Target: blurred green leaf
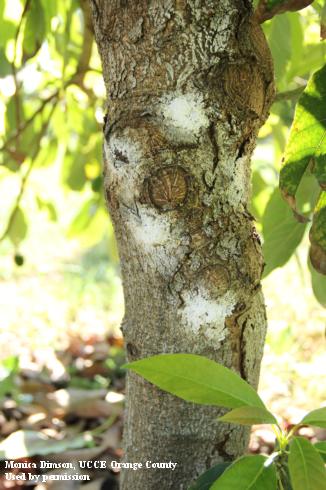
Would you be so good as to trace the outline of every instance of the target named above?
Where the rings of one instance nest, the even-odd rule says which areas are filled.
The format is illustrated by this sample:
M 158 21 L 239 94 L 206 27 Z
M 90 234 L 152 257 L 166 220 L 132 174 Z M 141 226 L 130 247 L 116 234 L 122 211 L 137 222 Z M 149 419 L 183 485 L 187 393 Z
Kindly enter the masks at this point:
M 20 207 L 15 210 L 14 214 L 9 231 L 8 232 L 8 236 L 14 245 L 16 246 L 22 241 L 23 241 L 27 234 L 28 228 L 26 219 L 24 213 Z
M 316 409 L 310 412 L 301 420 L 300 424 L 307 425 L 305 424 L 319 427 L 326 428 L 326 407 L 322 408 Z
M 230 465 L 232 463 L 226 462 L 220 463 L 214 466 L 201 475 L 196 481 L 188 490 L 209 490 L 216 479 L 220 477 L 223 473 Z
M 63 181 L 69 186 L 71 190 L 78 191 L 82 190 L 87 180 L 85 172 L 85 166 L 86 160 L 85 156 L 78 151 L 74 153 L 69 152 L 65 157 L 62 172 Z
M 7 372 L 9 374 L 15 374 L 18 372 L 19 368 L 19 360 L 18 356 L 11 356 L 7 358 L 6 358 L 2 361 L 0 365 L 2 369 L 4 368 Z
M 325 55 L 324 48 L 321 42 L 317 44 L 305 44 L 303 47 L 301 56 L 295 64 L 291 64 L 288 71 L 287 75 L 287 79 L 290 80 L 294 79 L 296 77 L 307 78 L 313 72 L 319 69 L 324 65 L 325 61 Z
M 263 226 L 263 236 L 264 240 L 263 247 L 263 252 L 266 265 L 264 271 L 264 278 L 274 269 L 282 266 L 290 259 L 303 237 L 306 227 L 306 223 L 299 223 L 294 217 L 292 211 L 282 198 L 279 189 L 275 189 L 266 207 L 262 222 Z
M 68 235 L 70 238 L 80 233 L 86 229 L 93 219 L 98 209 L 98 202 L 95 198 L 91 198 L 84 203 L 79 211 L 74 218 L 69 228 Z
M 315 297 L 320 304 L 324 307 L 326 307 L 326 276 L 317 272 L 313 267 L 309 259 L 308 263 L 308 267 L 311 275 L 311 283 L 314 294 Z
M 39 196 L 36 196 L 37 203 L 40 210 L 46 211 L 50 219 L 50 220 L 55 221 L 57 220 L 57 213 L 55 207 L 53 203 L 49 201 L 41 199 Z
M 301 59 L 303 54 L 304 44 L 304 31 L 302 23 L 302 18 L 300 14 L 296 12 L 291 12 L 293 13 L 287 14 L 290 23 L 291 29 L 291 45 L 292 47 L 291 52 L 291 56 L 286 76 L 286 80 L 288 83 L 292 81 L 293 77 L 288 75 L 295 70 L 297 66 L 301 63 Z
M 51 27 L 51 21 L 59 12 L 58 7 L 58 3 L 61 3 L 60 0 L 50 0 L 52 1 L 46 0 L 41 0 L 42 7 L 44 14 L 46 27 L 46 31 L 50 31 Z
M 326 490 L 326 474 L 323 461 L 319 453 L 310 442 L 302 437 L 294 437 L 290 445 L 290 451 L 288 460 L 291 482 L 294 490 Z
M 320 196 L 320 187 L 316 179 L 312 173 L 308 169 L 303 176 L 300 182 L 296 192 L 296 208 L 300 215 L 308 216 L 312 214 L 315 208 Z
M 43 139 L 41 147 L 37 157 L 34 163 L 34 167 L 45 167 L 55 163 L 58 153 L 59 147 L 58 142 L 56 138 L 51 138 L 47 137 Z
M 24 62 L 28 59 L 36 55 L 42 44 L 45 38 L 46 32 L 46 25 L 44 13 L 42 4 L 40 0 L 33 0 L 31 3 L 26 15 L 26 22 L 24 31 L 23 48 L 23 60 Z
M 12 39 L 14 38 L 16 33 L 17 27 L 14 22 L 5 18 L 4 16 L 6 5 L 6 1 L 8 0 L 0 0 L 0 16 L 1 20 L 0 39 L 0 47 L 3 47 L 7 44 L 8 40 Z
M 310 230 L 309 237 L 311 245 L 309 254 L 311 262 L 314 268 L 321 274 L 326 275 L 326 191 L 321 193 L 321 194 L 317 204 L 313 218 L 312 226 Z
M 7 59 L 4 49 L 0 47 L 0 78 L 4 77 L 10 74 L 12 74 L 12 69 L 11 65 Z
M 102 190 L 103 183 L 103 179 L 101 175 L 92 180 L 91 185 L 93 192 L 101 192 Z
M 272 54 L 274 62 L 275 76 L 277 84 L 279 87 L 287 72 L 287 67 L 291 58 L 292 45 L 291 42 L 291 25 L 287 14 L 284 15 L 274 17 L 271 21 L 271 26 L 268 35 L 268 41 Z
M 15 377 L 19 369 L 19 358 L 16 356 L 10 356 L 2 361 L 0 365 L 0 399 L 9 394 L 14 396 L 18 391 L 16 386 Z
M 5 126 L 5 132 L 6 134 L 10 134 L 14 132 L 15 131 L 17 127 L 16 110 L 16 104 L 17 102 L 15 96 L 12 96 L 6 104 Z

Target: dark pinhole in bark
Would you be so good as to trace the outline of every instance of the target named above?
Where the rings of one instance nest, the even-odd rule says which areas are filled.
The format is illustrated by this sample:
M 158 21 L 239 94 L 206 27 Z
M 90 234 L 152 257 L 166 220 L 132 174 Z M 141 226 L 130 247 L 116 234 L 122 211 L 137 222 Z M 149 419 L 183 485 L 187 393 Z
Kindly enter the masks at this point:
M 139 356 L 139 350 L 135 345 L 131 343 L 127 343 L 126 347 L 127 351 L 128 354 L 131 359 L 138 358 Z

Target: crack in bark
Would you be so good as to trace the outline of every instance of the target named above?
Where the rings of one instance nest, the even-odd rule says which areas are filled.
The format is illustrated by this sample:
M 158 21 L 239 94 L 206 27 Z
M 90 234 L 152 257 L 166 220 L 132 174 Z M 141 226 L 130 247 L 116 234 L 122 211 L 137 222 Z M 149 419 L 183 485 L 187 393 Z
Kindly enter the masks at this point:
M 219 442 L 215 444 L 215 451 L 217 451 L 220 457 L 221 456 L 222 457 L 224 461 L 232 461 L 232 455 L 229 454 L 225 449 L 225 447 L 230 438 L 232 432 L 230 430 L 230 432 L 226 434 L 222 441 L 219 441 Z
M 90 0 L 91 4 L 93 7 L 93 9 L 95 13 L 95 19 L 97 22 L 100 16 L 100 10 L 96 0 Z
M 213 166 L 212 168 L 214 174 L 218 165 L 219 161 L 219 149 L 216 141 L 215 130 L 215 124 L 212 122 L 209 126 L 208 131 L 209 139 L 210 139 L 213 151 Z
M 246 327 L 247 323 L 247 319 L 246 318 L 240 328 L 239 349 L 239 370 L 240 374 L 243 379 L 247 380 L 247 376 L 245 370 L 246 349 L 246 345 L 244 341 L 244 334 Z

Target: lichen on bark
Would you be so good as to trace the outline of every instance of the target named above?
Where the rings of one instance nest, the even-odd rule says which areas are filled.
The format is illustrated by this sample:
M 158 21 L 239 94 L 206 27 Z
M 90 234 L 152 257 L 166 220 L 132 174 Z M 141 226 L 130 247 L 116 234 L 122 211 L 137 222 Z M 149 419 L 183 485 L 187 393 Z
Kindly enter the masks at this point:
M 129 359 L 134 360 L 159 353 L 190 352 L 204 355 L 236 370 L 253 385 L 257 386 L 266 326 L 265 312 L 260 283 L 263 262 L 259 242 L 248 207 L 250 196 L 250 160 L 258 130 L 266 118 L 273 95 L 273 70 L 269 50 L 260 27 L 252 20 L 250 2 L 243 0 L 92 0 L 95 31 L 108 95 L 108 117 L 105 129 L 104 152 L 105 191 L 119 247 L 125 299 L 125 315 L 122 327 Z M 178 463 L 176 470 L 125 470 L 122 475 L 121 489 L 185 489 L 203 471 L 218 461 L 232 459 L 242 453 L 247 443 L 248 430 L 228 427 L 216 422 L 217 409 L 189 404 L 160 391 L 135 375 L 129 373 L 127 383 L 127 408 L 124 433 L 125 459 L 129 461 L 173 461 Z

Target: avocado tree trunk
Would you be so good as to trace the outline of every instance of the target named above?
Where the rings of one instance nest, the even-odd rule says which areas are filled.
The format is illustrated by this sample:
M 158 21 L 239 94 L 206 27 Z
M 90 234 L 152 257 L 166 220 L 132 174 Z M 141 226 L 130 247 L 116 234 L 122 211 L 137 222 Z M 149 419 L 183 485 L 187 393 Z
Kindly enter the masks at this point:
M 96 39 L 101 58 L 108 99 L 104 142 L 105 192 L 119 247 L 125 300 L 125 315 L 122 326 L 129 361 L 161 353 L 194 353 L 206 356 L 233 369 L 257 388 L 266 328 L 266 317 L 260 282 L 263 265 L 260 243 L 248 207 L 250 196 L 250 160 L 258 130 L 266 118 L 273 96 L 273 71 L 270 53 L 260 26 L 252 18 L 251 1 L 245 0 L 91 0 Z M 217 409 L 190 404 L 161 391 L 131 372 L 127 377 L 127 406 L 124 431 L 125 462 L 143 462 L 143 469 L 122 471 L 121 490 L 186 489 L 198 475 L 219 461 L 230 460 L 243 453 L 248 442 L 248 430 L 216 423 Z M 176 470 L 144 467 L 147 460 L 153 463 L 177 462 Z

